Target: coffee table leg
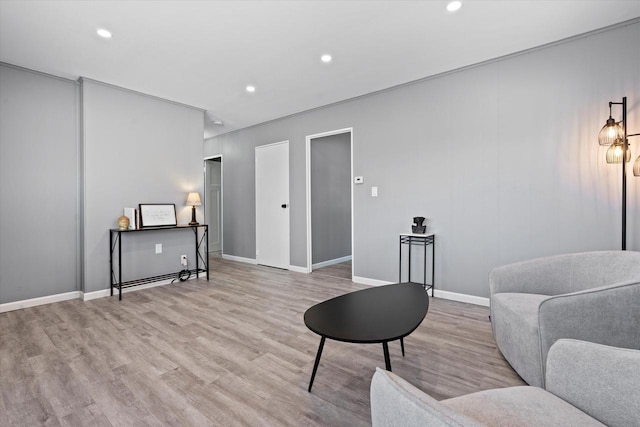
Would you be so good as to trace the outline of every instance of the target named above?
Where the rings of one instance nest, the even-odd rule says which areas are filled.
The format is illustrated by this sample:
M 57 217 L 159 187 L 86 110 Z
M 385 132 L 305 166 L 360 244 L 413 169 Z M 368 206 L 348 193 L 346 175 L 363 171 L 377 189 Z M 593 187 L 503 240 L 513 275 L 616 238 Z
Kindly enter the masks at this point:
M 308 392 L 311 392 L 312 387 L 316 373 L 318 367 L 322 352 L 325 341 L 325 337 L 323 336 L 322 335 L 321 339 L 317 353 L 311 378 L 310 383 L 308 388 Z
M 400 339 L 402 354 L 403 358 L 405 356 L 405 352 L 403 338 L 400 338 Z
M 388 346 L 388 344 L 386 341 L 382 343 L 383 347 L 385 362 L 385 366 L 386 370 L 391 372 L 392 371 L 390 361 Z

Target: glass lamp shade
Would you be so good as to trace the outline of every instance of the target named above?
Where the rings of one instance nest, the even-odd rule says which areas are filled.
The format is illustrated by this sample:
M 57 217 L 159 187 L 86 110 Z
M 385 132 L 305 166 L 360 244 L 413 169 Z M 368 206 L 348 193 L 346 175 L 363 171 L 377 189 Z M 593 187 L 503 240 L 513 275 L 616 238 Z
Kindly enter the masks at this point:
M 623 153 L 624 147 L 622 142 L 619 141 L 612 144 L 609 148 L 606 153 L 606 162 L 610 164 L 622 163 Z M 631 154 L 629 147 L 627 147 L 626 154 L 626 162 L 630 162 Z
M 639 157 L 635 160 L 633 168 L 633 172 L 634 176 L 639 177 L 640 177 L 640 156 L 637 156 Z
M 598 136 L 599 144 L 605 146 L 613 144 L 618 140 L 622 140 L 624 137 L 624 131 L 620 125 L 620 123 L 616 123 L 612 117 L 609 118 L 606 123 L 600 131 Z
M 199 206 L 201 205 L 201 201 L 200 196 L 198 192 L 190 192 L 189 194 L 188 192 L 187 202 L 186 204 L 190 206 Z

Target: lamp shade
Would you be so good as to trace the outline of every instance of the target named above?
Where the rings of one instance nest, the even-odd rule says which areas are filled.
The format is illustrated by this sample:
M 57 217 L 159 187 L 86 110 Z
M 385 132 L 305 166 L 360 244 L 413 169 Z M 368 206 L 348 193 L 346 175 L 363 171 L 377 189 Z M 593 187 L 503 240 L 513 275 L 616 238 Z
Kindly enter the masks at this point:
M 622 140 L 624 137 L 624 131 L 620 125 L 620 123 L 616 123 L 614 119 L 610 116 L 606 123 L 601 130 L 598 136 L 599 144 L 604 146 L 610 145 L 614 143 L 618 140 Z
M 199 206 L 201 205 L 201 201 L 200 196 L 198 192 L 190 192 L 189 194 L 188 192 L 187 203 L 185 204 L 192 206 Z
M 606 162 L 610 164 L 622 163 L 623 156 L 624 146 L 622 142 L 614 142 L 609 148 L 606 153 Z M 626 162 L 629 162 L 631 157 L 631 152 L 627 146 L 626 155 Z
M 640 156 L 637 156 L 639 157 L 635 160 L 633 168 L 633 172 L 634 176 L 639 177 L 640 177 Z

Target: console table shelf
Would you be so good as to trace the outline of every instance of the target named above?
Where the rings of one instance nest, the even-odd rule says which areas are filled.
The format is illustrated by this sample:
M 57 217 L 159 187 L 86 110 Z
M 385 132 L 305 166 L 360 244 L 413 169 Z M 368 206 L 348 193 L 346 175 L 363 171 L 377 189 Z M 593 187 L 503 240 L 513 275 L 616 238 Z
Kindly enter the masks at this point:
M 179 273 L 169 273 L 166 274 L 154 276 L 123 282 L 119 284 L 119 287 L 126 288 L 146 284 L 155 282 L 163 280 L 177 279 Z M 189 269 L 190 274 L 197 274 L 206 271 L 202 268 L 197 270 L 195 269 Z M 117 283 L 114 287 L 118 288 Z
M 158 275 L 125 281 L 122 280 L 122 239 L 123 235 L 148 231 L 159 231 L 192 230 L 194 234 L 195 260 L 196 267 L 188 270 L 190 274 L 195 274 L 197 278 L 199 273 L 206 273 L 206 279 L 209 280 L 208 243 L 208 226 L 205 224 L 201 225 L 182 225 L 162 227 L 148 227 L 136 229 L 111 229 L 109 246 L 110 256 L 110 293 L 112 297 L 114 288 L 118 290 L 120 301 L 122 298 L 122 289 L 171 279 L 179 279 L 181 272 L 177 272 Z M 114 256 L 117 249 L 117 273 L 114 267 Z M 201 234 L 198 230 L 202 230 Z

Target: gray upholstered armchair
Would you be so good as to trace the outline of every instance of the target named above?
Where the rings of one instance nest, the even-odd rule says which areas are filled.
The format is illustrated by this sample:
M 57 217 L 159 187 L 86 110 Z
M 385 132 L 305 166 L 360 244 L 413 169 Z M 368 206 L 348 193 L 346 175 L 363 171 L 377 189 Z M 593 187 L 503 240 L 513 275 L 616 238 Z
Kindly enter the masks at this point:
M 548 351 L 555 341 L 561 338 L 571 338 L 619 347 L 640 349 L 640 252 L 626 251 L 606 251 L 562 255 L 536 259 L 495 268 L 489 273 L 491 320 L 494 336 L 499 349 L 510 364 L 527 383 L 534 386 L 544 387 L 544 372 Z
M 482 391 L 438 402 L 406 381 L 389 372 L 378 369 L 373 378 L 371 386 L 371 410 L 373 427 L 464 426 L 582 426 L 640 427 L 640 351 L 612 347 L 581 341 L 560 339 L 551 347 L 547 362 L 546 376 L 547 390 L 528 386 L 512 387 Z

